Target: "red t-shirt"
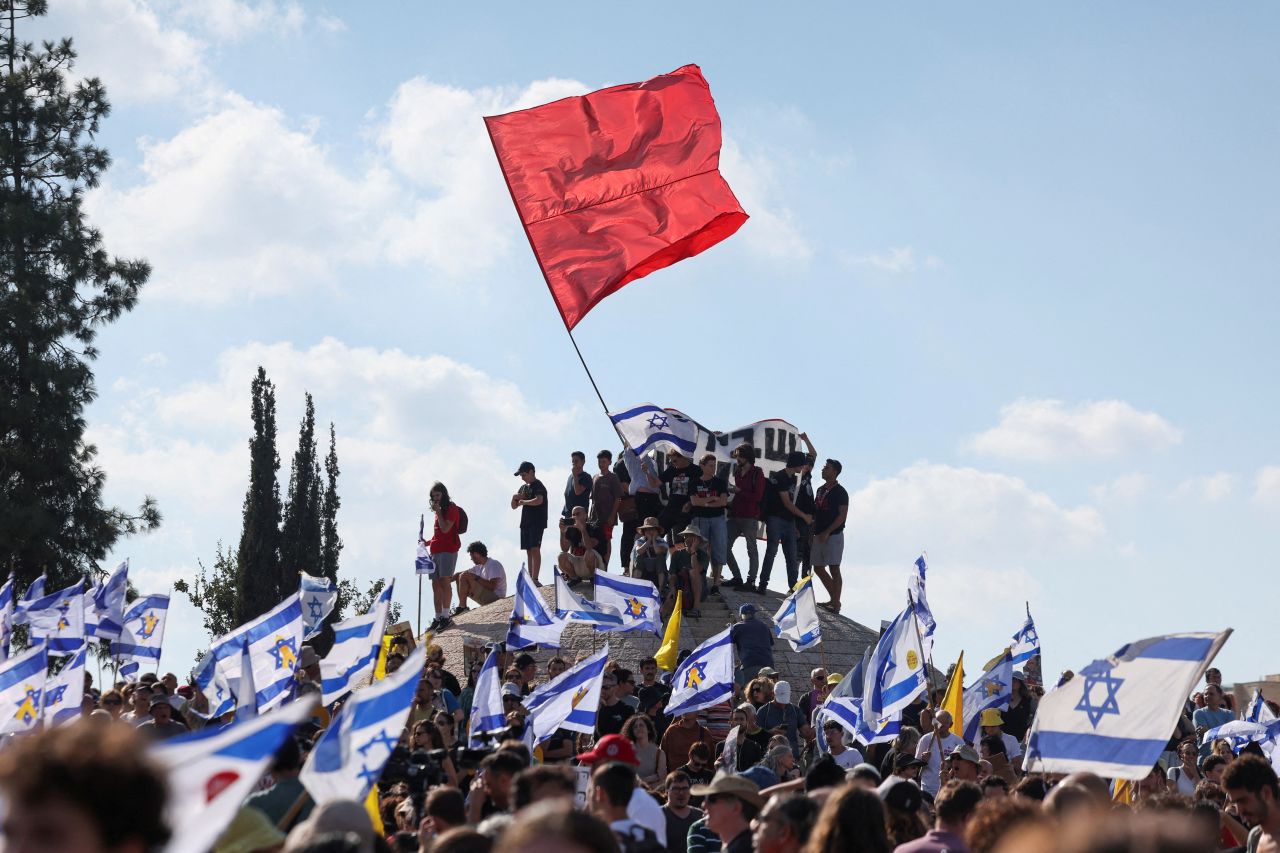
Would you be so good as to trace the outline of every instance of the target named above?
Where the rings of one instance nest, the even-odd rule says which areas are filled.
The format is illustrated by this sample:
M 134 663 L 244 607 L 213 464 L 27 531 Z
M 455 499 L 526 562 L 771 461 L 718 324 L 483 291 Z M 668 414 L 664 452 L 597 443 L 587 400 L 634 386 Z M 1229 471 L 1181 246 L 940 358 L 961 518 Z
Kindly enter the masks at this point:
M 451 523 L 450 529 L 446 532 L 441 532 L 438 516 L 433 523 L 433 535 L 428 543 L 430 554 L 449 553 L 455 553 L 461 551 L 461 543 L 458 530 L 460 522 L 460 513 L 456 504 L 450 503 L 444 514 L 447 521 Z

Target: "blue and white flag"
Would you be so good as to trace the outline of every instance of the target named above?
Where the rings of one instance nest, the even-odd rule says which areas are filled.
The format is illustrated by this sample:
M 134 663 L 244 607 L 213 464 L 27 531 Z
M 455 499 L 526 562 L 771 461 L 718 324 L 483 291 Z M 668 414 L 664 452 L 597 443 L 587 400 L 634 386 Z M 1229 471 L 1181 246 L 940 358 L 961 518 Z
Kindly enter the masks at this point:
M 0 659 L 7 658 L 11 639 L 15 608 L 14 579 L 12 573 L 0 589 Z
M 120 675 L 131 681 L 136 679 L 137 671 L 145 664 L 157 669 L 161 655 L 163 639 L 170 600 L 169 594 L 153 594 L 138 597 L 129 606 L 124 616 L 120 638 L 111 644 L 112 655 L 121 662 Z
M 247 642 L 254 670 L 253 679 L 256 686 L 256 702 L 259 713 L 274 708 L 289 698 L 298 666 L 298 656 L 302 641 L 302 610 L 299 593 L 294 593 L 270 611 L 239 627 L 215 641 L 199 665 L 195 678 L 197 684 L 210 700 L 210 718 L 215 718 L 234 708 L 233 693 L 239 682 L 242 650 Z
M 425 516 L 420 514 L 420 524 L 415 562 L 415 573 L 419 575 L 434 575 L 435 571 L 434 562 L 424 538 L 425 524 Z
M 501 674 L 498 669 L 499 653 L 496 648 L 491 650 L 482 667 L 476 681 L 468 726 L 468 746 L 474 749 L 483 748 L 488 745 L 488 739 L 483 737 L 508 728 L 501 696 Z
M 83 578 L 75 584 L 65 589 L 19 605 L 25 611 L 30 628 L 30 635 L 33 643 L 45 642 L 50 653 L 67 654 L 72 653 L 84 643 L 86 598 Z
M 915 562 L 915 570 L 909 578 L 909 594 L 916 607 L 916 615 L 922 630 L 922 640 L 921 644 L 927 659 L 931 657 L 934 634 L 936 630 L 936 621 L 929 606 L 926 592 L 927 558 L 926 554 L 922 553 Z
M 773 618 L 773 632 L 775 637 L 786 639 L 791 645 L 794 651 L 801 652 L 816 646 L 821 640 L 821 629 L 817 611 L 812 575 L 808 575 L 798 581 Z
M 32 731 L 41 718 L 48 663 L 47 646 L 37 645 L 25 652 L 0 663 L 0 735 Z
M 232 685 L 234 699 L 236 703 L 235 712 L 235 722 L 240 723 L 258 716 L 257 699 L 257 690 L 254 679 L 254 668 L 251 658 L 249 645 L 247 640 L 242 647 L 240 671 L 240 676 L 238 682 Z
M 541 688 L 541 695 L 530 711 L 527 721 L 534 742 L 539 743 L 549 738 L 559 729 L 588 734 L 595 732 L 602 682 L 609 654 L 609 646 L 607 641 L 602 649 L 563 673 Z
M 174 853 L 211 849 L 270 767 L 276 753 L 301 723 L 311 718 L 315 705 L 314 701 L 303 700 L 290 703 L 246 722 L 227 727 L 209 727 L 192 734 L 155 742 L 148 749 L 148 753 L 166 772 L 168 792 L 166 816 L 173 835 L 164 850 Z
M 128 569 L 129 567 L 127 559 L 119 565 L 103 584 L 93 586 L 85 604 L 86 637 L 110 640 L 115 640 L 120 638 L 125 617 Z
M 522 564 L 517 580 L 509 631 L 506 638 L 506 646 L 511 649 L 521 649 L 537 646 L 548 648 L 559 648 L 561 634 L 565 626 L 565 621 L 555 617 L 548 611 L 528 574 L 526 567 Z
M 57 726 L 73 722 L 81 718 L 84 693 L 84 679 L 87 655 L 87 644 L 83 644 L 70 658 L 57 674 L 47 678 L 44 690 L 43 705 L 46 726 Z
M 672 717 L 716 705 L 732 696 L 734 688 L 733 669 L 733 649 L 730 637 L 731 629 L 726 629 L 702 642 L 676 669 L 671 680 L 672 691 L 665 713 Z
M 636 455 L 643 455 L 653 449 L 663 450 L 674 447 L 686 456 L 692 456 L 697 449 L 698 428 L 696 423 L 680 414 L 649 404 L 642 404 L 624 411 L 608 414 L 619 434 Z
M 555 577 L 555 598 L 556 606 L 555 615 L 557 619 L 594 625 L 597 629 L 610 630 L 620 630 L 624 621 L 616 608 L 600 604 L 578 595 L 568 587 L 567 583 L 558 570 L 552 570 Z
M 1007 711 L 1012 695 L 1012 683 L 1013 663 L 1008 649 L 999 660 L 974 683 L 965 689 L 963 695 L 963 728 L 962 737 L 966 743 L 974 744 L 979 740 L 982 712 L 988 710 Z
M 622 625 L 616 628 L 597 626 L 596 631 L 611 631 L 627 632 L 639 630 L 652 632 L 657 636 L 662 636 L 663 627 L 660 615 L 660 597 L 654 584 L 647 580 L 608 574 L 598 569 L 594 576 L 596 603 L 606 607 L 612 607 L 621 615 Z
M 304 634 L 303 641 L 311 639 L 322 632 L 324 622 L 336 605 L 339 590 L 328 577 L 316 577 L 303 572 L 300 581 L 300 591 L 302 599 Z
M 874 718 L 887 717 L 909 705 L 927 686 L 927 668 L 915 606 L 912 602 L 887 628 L 873 651 L 866 668 L 863 692 L 865 713 Z
M 1266 703 L 1260 688 L 1256 688 L 1254 694 L 1245 710 L 1244 719 L 1249 722 L 1266 724 L 1276 720 L 1276 715 Z
M 317 804 L 343 799 L 362 802 L 381 774 L 410 713 L 414 695 L 424 667 L 427 646 L 419 645 L 397 671 L 370 686 L 354 692 L 309 755 L 300 775 L 302 783 Z
M 1030 613 L 1028 602 L 1026 611 L 1027 617 L 1023 625 L 1013 637 L 1013 645 L 1011 650 L 1012 661 L 1015 666 L 1023 663 L 1036 656 L 1041 654 L 1040 642 L 1033 618 Z
M 901 731 L 901 712 L 896 712 L 885 717 L 869 720 L 863 715 L 863 700 L 861 693 L 864 687 L 864 676 L 872 650 L 868 647 L 858 665 L 842 679 L 815 713 L 814 726 L 819 748 L 822 752 L 829 752 L 821 724 L 827 719 L 833 719 L 839 722 L 851 739 L 867 745 L 892 741 Z
M 12 619 L 12 624 L 26 624 L 28 620 L 26 605 L 45 596 L 46 576 L 42 574 L 29 584 L 20 600 L 15 597 L 16 608 Z
M 1029 737 L 1024 768 L 1030 772 L 1065 773 L 1084 771 L 1111 778 L 1137 780 L 1146 776 L 1163 751 L 1183 709 L 1184 702 L 1230 634 L 1230 629 L 1221 633 L 1189 633 L 1159 636 L 1128 644 L 1106 659 L 1096 660 L 1079 670 L 1074 677 L 1041 698 Z
M 372 675 L 378 659 L 394 587 L 394 580 L 387 583 L 367 613 L 334 623 L 334 645 L 320 664 L 322 687 L 322 702 L 327 706 L 340 699 Z

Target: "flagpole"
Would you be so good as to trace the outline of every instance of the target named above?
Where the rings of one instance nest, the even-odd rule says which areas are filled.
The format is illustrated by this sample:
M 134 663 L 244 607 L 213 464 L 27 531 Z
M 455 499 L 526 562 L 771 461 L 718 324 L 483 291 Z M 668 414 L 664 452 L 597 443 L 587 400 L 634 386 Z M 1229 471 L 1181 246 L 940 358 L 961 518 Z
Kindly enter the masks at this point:
M 934 709 L 934 704 L 933 694 L 935 689 L 933 679 L 933 665 L 930 651 L 926 655 L 926 680 L 929 685 L 927 693 L 927 708 Z M 910 591 L 908 589 L 908 602 L 912 612 L 912 619 L 920 646 L 923 653 L 923 636 L 920 630 L 920 625 L 917 617 L 914 600 Z

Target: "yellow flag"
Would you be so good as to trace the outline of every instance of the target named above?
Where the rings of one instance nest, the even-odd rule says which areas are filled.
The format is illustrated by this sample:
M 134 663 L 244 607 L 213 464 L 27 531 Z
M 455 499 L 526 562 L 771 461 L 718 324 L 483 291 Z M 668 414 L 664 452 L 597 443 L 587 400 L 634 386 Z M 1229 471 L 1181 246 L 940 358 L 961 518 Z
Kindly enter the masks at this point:
M 365 808 L 371 819 L 376 835 L 381 836 L 386 836 L 385 828 L 381 818 L 379 803 L 379 792 L 376 784 L 370 791 L 365 803 Z
M 682 609 L 682 591 L 678 591 L 674 607 L 667 623 L 662 644 L 655 657 L 659 668 L 666 671 L 674 671 L 678 654 L 679 640 Z
M 1136 800 L 1136 790 L 1134 781 L 1123 779 L 1118 779 L 1114 781 L 1112 800 L 1117 803 L 1124 804 L 1133 804 Z
M 958 659 L 948 683 L 945 695 L 939 708 L 951 713 L 953 720 L 952 731 L 963 733 L 964 729 L 963 712 L 963 694 L 964 690 L 963 679 L 963 650 Z
M 386 673 L 386 662 L 392 640 L 394 639 L 393 635 L 384 635 L 373 675 L 372 680 L 377 681 L 385 677 Z

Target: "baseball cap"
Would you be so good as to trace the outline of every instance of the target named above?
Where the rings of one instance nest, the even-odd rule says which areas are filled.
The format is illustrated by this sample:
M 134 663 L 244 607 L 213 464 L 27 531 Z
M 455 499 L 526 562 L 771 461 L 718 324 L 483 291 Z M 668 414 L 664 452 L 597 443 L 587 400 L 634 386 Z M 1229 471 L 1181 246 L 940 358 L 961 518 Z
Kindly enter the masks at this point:
M 513 696 L 518 699 L 522 698 L 521 690 L 518 685 L 510 682 L 503 684 L 501 692 L 503 696 Z
M 828 675 L 826 683 L 829 685 L 835 685 L 840 683 L 844 677 L 840 672 L 833 672 Z
M 518 476 L 526 472 L 533 472 L 536 470 L 534 464 L 528 461 L 523 461 L 519 466 L 514 475 Z
M 760 668 L 757 672 L 757 677 L 772 677 L 778 674 L 774 668 L 769 666 L 765 666 Z
M 970 762 L 976 765 L 980 765 L 981 759 L 976 749 L 968 744 L 963 744 L 954 748 L 948 757 L 952 759 L 958 759 Z
M 791 685 L 785 681 L 779 681 L 774 688 L 774 692 L 775 700 L 782 704 L 789 704 L 791 699 Z
M 897 810 L 910 813 L 918 811 L 922 803 L 922 794 L 920 788 L 910 781 L 902 779 L 880 792 L 881 799 L 886 805 Z
M 621 734 L 608 734 L 599 740 L 591 751 L 577 755 L 577 760 L 582 763 L 594 763 L 598 761 L 619 761 L 637 767 L 639 763 L 632 742 Z
M 926 765 L 923 761 L 909 754 L 904 753 L 900 753 L 895 756 L 894 763 L 894 773 L 912 767 L 922 767 Z
M 163 693 L 155 693 L 150 700 L 149 707 L 155 708 L 158 705 L 167 705 L 173 707 L 169 697 Z
M 739 614 L 743 616 L 756 613 L 758 609 L 753 603 L 743 603 L 739 609 Z

